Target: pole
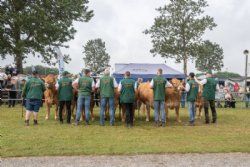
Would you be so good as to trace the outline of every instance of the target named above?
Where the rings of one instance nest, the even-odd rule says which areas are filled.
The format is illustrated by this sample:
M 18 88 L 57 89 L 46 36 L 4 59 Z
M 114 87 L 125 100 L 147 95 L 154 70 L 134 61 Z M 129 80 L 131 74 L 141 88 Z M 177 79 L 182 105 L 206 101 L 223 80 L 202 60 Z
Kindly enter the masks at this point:
M 245 69 L 245 92 L 246 94 L 247 82 L 247 72 L 248 68 L 247 70 L 248 66 L 247 68 L 248 64 L 248 54 L 246 54 L 246 60 L 245 64 L 246 62 Z

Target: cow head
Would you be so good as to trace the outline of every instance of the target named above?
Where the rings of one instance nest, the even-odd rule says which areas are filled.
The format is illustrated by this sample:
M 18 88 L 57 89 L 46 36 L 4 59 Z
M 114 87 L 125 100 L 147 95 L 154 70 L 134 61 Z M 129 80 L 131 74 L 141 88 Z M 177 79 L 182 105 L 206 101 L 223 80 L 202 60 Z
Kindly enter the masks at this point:
M 172 83 L 173 88 L 178 89 L 180 89 L 178 88 L 182 86 L 182 85 L 181 81 L 175 78 L 174 77 L 171 81 L 171 85 Z
M 46 88 L 51 89 L 55 86 L 56 82 L 56 76 L 52 74 L 47 75 L 44 79 Z

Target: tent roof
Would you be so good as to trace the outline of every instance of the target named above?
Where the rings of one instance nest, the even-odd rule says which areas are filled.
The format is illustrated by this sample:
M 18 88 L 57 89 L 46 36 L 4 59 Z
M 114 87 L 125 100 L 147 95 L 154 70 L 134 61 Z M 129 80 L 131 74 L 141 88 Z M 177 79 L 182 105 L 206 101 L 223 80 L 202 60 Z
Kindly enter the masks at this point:
M 181 78 L 179 79 L 185 78 L 185 75 L 182 73 L 164 64 L 152 64 L 146 63 L 148 64 L 135 63 L 132 63 L 128 64 L 116 64 L 115 67 L 120 67 L 114 69 L 116 70 L 113 75 L 116 77 L 119 77 L 119 75 L 123 75 L 126 71 L 130 71 L 131 75 L 131 77 L 133 77 L 152 78 L 156 75 L 157 69 L 162 68 L 163 70 L 163 76 L 166 78 Z

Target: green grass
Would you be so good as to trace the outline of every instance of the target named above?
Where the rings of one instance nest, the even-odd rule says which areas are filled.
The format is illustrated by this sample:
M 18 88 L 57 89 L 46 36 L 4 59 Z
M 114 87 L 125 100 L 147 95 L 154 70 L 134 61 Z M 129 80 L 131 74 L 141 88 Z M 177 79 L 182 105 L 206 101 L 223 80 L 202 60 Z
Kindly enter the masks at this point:
M 143 116 L 138 120 L 136 112 L 136 119 L 135 127 L 131 129 L 126 129 L 117 117 L 116 127 L 109 127 L 107 121 L 105 127 L 98 126 L 98 114 L 99 109 L 95 109 L 96 120 L 87 127 L 83 125 L 77 126 L 64 124 L 60 125 L 57 121 L 53 120 L 51 114 L 51 120 L 44 121 L 45 107 L 39 113 L 39 125 L 34 127 L 32 123 L 29 127 L 24 127 L 24 118 L 21 118 L 21 107 L 17 107 L 13 109 L 9 109 L 4 106 L 0 107 L 0 157 L 30 156 L 59 155 L 90 155 L 111 154 L 134 154 L 157 153 L 192 153 L 243 152 L 250 152 L 250 110 L 244 109 L 218 109 L 218 125 L 204 125 L 203 120 L 197 120 L 197 126 L 194 127 L 184 126 L 188 121 L 187 109 L 181 110 L 181 118 L 183 122 L 179 124 L 174 122 L 174 113 L 172 110 L 170 116 L 171 116 L 170 125 L 164 128 L 160 128 L 153 127 L 153 122 L 145 122 L 145 117 Z

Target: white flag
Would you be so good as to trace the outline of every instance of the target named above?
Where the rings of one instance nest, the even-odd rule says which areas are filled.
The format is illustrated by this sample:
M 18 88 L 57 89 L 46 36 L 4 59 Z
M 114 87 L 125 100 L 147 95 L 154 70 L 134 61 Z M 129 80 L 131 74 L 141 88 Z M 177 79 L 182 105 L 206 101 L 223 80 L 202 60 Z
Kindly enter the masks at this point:
M 55 47 L 54 50 L 55 50 L 58 57 L 58 63 L 59 67 L 58 65 L 59 76 L 62 76 L 62 74 L 64 71 L 64 64 L 63 55 L 59 47 Z

